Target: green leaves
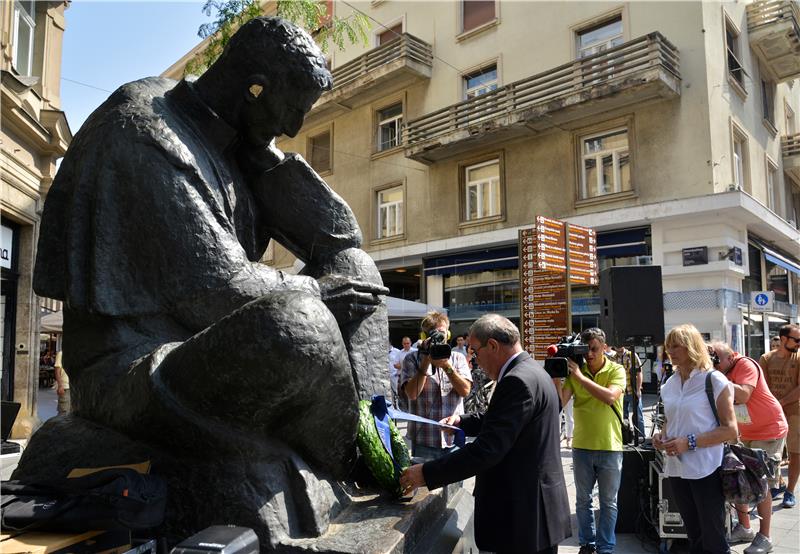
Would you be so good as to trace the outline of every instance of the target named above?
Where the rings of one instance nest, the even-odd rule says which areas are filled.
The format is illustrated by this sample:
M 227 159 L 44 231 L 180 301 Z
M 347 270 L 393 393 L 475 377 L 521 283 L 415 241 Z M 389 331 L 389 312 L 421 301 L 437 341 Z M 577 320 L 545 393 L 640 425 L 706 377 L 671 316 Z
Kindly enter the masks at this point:
M 324 52 L 328 51 L 329 43 L 333 43 L 338 49 L 343 50 L 346 43 L 368 45 L 370 22 L 366 15 L 354 9 L 347 17 L 339 17 L 328 13 L 328 7 L 334 4 L 323 1 L 311 0 L 278 0 L 275 15 L 286 19 L 305 29 L 313 36 Z M 185 65 L 184 74 L 200 75 L 217 59 L 230 39 L 239 27 L 248 21 L 263 14 L 260 0 L 207 0 L 202 9 L 205 15 L 216 18 L 211 22 L 203 24 L 199 29 L 198 34 L 202 39 L 208 39 L 208 45 Z

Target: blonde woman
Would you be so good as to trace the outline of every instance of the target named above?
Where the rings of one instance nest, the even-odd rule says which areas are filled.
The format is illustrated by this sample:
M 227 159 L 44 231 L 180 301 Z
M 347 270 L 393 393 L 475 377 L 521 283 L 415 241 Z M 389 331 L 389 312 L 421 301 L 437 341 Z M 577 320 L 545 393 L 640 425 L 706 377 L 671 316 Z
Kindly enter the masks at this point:
M 729 382 L 720 372 L 714 371 L 707 347 L 701 335 L 693 325 L 687 324 L 674 327 L 666 337 L 665 348 L 674 365 L 675 373 L 662 385 L 661 394 L 665 412 L 665 422 L 661 432 L 653 435 L 653 445 L 666 453 L 664 472 L 668 477 L 689 538 L 691 553 L 725 554 L 730 552 L 725 536 L 725 502 L 722 492 L 720 469 L 723 456 L 723 442 L 736 440 L 738 432 L 733 406 L 733 395 Z M 720 419 L 718 426 L 709 402 L 705 387 L 709 370 L 716 408 Z

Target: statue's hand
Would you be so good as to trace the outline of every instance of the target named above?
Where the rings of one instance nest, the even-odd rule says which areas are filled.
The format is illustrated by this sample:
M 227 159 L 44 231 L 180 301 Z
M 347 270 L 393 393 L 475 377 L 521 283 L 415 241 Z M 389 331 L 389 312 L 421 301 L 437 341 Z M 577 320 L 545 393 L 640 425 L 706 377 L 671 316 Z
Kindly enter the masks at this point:
M 245 144 L 240 147 L 239 158 L 240 163 L 245 171 L 250 172 L 258 172 L 269 171 L 281 163 L 285 158 L 284 153 L 276 146 L 274 138 L 267 144 L 257 145 Z
M 351 322 L 371 314 L 380 306 L 381 302 L 379 295 L 386 295 L 389 291 L 386 287 L 340 275 L 324 275 L 318 279 L 321 292 L 321 297 L 340 325 Z

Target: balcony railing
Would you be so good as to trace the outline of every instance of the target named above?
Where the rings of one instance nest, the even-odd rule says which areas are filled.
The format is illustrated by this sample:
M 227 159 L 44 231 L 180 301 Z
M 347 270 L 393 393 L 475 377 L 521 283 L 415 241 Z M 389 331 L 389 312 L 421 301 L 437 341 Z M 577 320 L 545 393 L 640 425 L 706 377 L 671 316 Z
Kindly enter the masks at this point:
M 766 0 L 764 1 L 756 1 L 747 6 L 747 17 L 748 31 L 752 32 L 764 26 L 785 21 L 791 22 L 795 28 L 796 32 L 800 33 L 800 28 L 797 21 L 800 20 L 800 11 L 795 1 L 791 0 Z
M 375 70 L 397 60 L 404 59 L 431 67 L 433 59 L 432 47 L 422 40 L 407 33 L 403 33 L 402 35 L 333 70 L 334 90 L 344 87 Z
M 747 16 L 748 32 L 750 44 L 769 78 L 777 82 L 782 82 L 794 79 L 800 76 L 800 7 L 796 0 L 767 0 L 753 2 L 747 6 Z
M 800 133 L 782 137 L 782 152 L 784 158 L 796 156 L 800 156 Z
M 407 156 L 415 157 L 415 146 L 426 149 L 426 144 L 466 129 L 471 130 L 463 138 L 480 131 L 474 129 L 475 125 L 502 127 L 530 124 L 532 120 L 541 119 L 560 110 L 601 98 L 614 96 L 623 89 L 631 89 L 662 79 L 663 74 L 669 76 L 666 95 L 674 96 L 680 94 L 679 54 L 676 48 L 661 33 L 655 32 L 595 55 L 572 62 L 510 84 L 494 91 L 435 111 L 408 123 L 404 130 L 404 138 Z M 638 101 L 634 94 L 630 100 Z
M 792 135 L 782 137 L 782 152 L 784 171 L 790 175 L 800 185 L 800 132 Z
M 368 102 L 378 96 L 384 96 L 408 86 L 421 79 L 431 78 L 433 55 L 431 45 L 412 35 L 404 33 L 394 39 L 333 70 L 333 88 L 323 94 L 306 117 L 306 125 L 313 124 L 321 118 L 351 109 Z

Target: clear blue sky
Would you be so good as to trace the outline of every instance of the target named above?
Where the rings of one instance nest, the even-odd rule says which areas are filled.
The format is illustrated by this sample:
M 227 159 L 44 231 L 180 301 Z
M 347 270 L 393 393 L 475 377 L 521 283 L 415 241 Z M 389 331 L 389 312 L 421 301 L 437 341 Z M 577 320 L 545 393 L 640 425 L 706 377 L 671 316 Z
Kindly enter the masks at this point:
M 203 1 L 193 0 L 165 2 L 142 0 L 136 2 L 117 1 L 74 0 L 65 12 L 66 24 L 63 49 L 61 94 L 62 108 L 65 112 L 72 132 L 76 133 L 86 118 L 120 85 L 140 78 L 158 75 L 200 42 L 197 32 L 200 25 L 212 19 L 202 13 Z

